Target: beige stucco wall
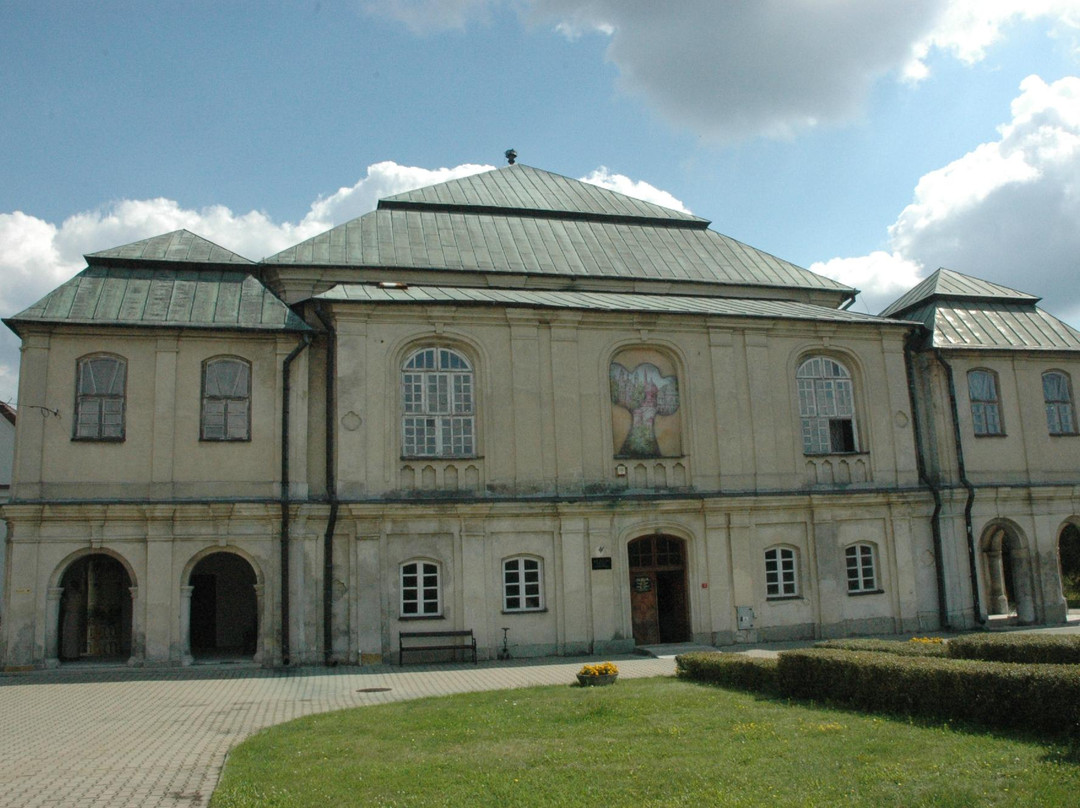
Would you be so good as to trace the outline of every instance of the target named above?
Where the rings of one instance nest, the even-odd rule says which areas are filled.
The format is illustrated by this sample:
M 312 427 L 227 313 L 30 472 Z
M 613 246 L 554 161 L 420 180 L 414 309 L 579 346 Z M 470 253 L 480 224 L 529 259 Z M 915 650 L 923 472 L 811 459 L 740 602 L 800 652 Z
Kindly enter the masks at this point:
M 597 493 L 631 488 L 745 491 L 795 490 L 816 486 L 890 487 L 915 484 L 916 469 L 902 351 L 904 329 L 894 326 L 845 327 L 815 323 L 767 323 L 695 318 L 462 309 L 342 306 L 334 308 L 338 335 L 337 418 L 340 425 L 337 476 L 342 497 L 357 498 L 418 489 L 524 495 Z M 455 460 L 401 460 L 400 367 L 410 351 L 429 345 L 453 347 L 468 357 L 476 372 L 478 457 Z M 607 370 L 619 351 L 641 346 L 665 353 L 678 369 L 683 454 L 643 461 L 616 458 Z M 810 458 L 803 455 L 795 380 L 795 367 L 805 356 L 823 353 L 841 360 L 854 375 L 860 453 Z
M 64 333 L 33 332 L 25 335 L 20 378 L 20 400 L 55 410 L 59 416 L 20 420 L 13 497 L 17 500 L 218 498 L 225 497 L 270 497 L 278 493 L 280 459 L 281 361 L 297 342 L 294 336 L 198 332 L 155 333 L 146 331 L 65 329 Z M 124 441 L 73 441 L 77 359 L 95 353 L 117 354 L 127 361 Z M 241 357 L 252 364 L 251 441 L 200 441 L 201 362 L 222 355 Z M 296 452 L 303 483 L 307 449 Z M 301 354 L 297 375 L 303 379 L 305 357 Z M 305 407 L 306 396 L 297 396 L 293 407 Z M 307 435 L 303 429 L 296 440 L 303 446 Z

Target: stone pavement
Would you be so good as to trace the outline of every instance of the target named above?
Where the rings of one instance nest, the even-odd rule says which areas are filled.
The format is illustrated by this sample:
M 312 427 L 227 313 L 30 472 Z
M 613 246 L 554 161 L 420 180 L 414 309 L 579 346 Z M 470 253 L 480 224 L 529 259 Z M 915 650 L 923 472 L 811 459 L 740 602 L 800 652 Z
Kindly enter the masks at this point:
M 584 662 L 601 660 L 597 658 L 551 658 L 445 665 L 385 666 L 265 670 L 251 666 L 221 664 L 175 669 L 135 669 L 100 666 L 65 666 L 58 670 L 0 675 L 0 808 L 59 806 L 82 808 L 188 808 L 207 805 L 229 750 L 256 730 L 309 714 L 366 705 L 474 691 L 575 683 L 574 675 Z M 709 648 L 684 644 L 651 647 L 654 656 L 606 656 L 617 663 L 623 678 L 674 674 L 674 654 Z M 812 645 L 812 641 L 734 645 L 719 650 L 757 656 L 772 656 L 781 650 Z M 1051 633 L 1080 633 L 1080 621 L 1065 626 L 1021 630 Z
M 0 676 L 0 808 L 33 808 L 40 806 L 135 808 L 206 806 L 230 748 L 259 729 L 313 713 L 388 702 L 473 691 L 574 683 L 574 675 L 586 659 L 549 658 L 465 664 L 286 669 L 269 671 L 249 666 L 221 664 L 178 669 L 131 669 L 120 667 L 84 666 Z M 675 660 L 638 656 L 612 657 L 624 678 L 673 674 Z

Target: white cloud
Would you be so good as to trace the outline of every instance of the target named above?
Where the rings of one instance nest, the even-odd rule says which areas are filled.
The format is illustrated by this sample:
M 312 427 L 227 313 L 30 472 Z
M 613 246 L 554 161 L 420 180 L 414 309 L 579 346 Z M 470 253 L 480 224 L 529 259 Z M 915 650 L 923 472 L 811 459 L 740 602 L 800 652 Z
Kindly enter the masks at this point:
M 924 176 L 915 187 L 914 198 L 889 229 L 890 247 L 895 260 L 921 268 L 921 275 L 942 266 L 1044 297 L 1043 307 L 1074 325 L 1080 325 L 1080 145 L 1080 78 L 1068 77 L 1049 84 L 1035 75 L 1023 80 L 1019 95 L 1011 105 L 1012 120 L 999 127 L 999 139 L 981 145 L 948 165 Z M 832 277 L 834 271 L 863 274 L 863 287 L 875 291 L 889 287 L 897 268 L 876 254 L 860 258 L 835 259 L 813 267 Z M 877 311 L 887 302 L 875 298 Z
M 494 166 L 487 165 L 465 164 L 450 168 L 429 169 L 399 165 L 391 161 L 385 161 L 368 166 L 366 177 L 350 187 L 344 187 L 328 197 L 321 197 L 312 204 L 310 212 L 303 222 L 310 219 L 337 224 L 354 218 L 374 209 L 379 199 L 418 188 L 492 170 Z
M 857 311 L 876 314 L 882 310 L 890 303 L 915 286 L 920 280 L 921 265 L 894 253 L 877 251 L 867 256 L 851 258 L 834 258 L 828 261 L 812 263 L 810 270 L 860 290 L 860 294 L 853 308 Z
M 487 19 L 496 6 L 517 8 L 528 21 L 550 26 L 571 40 L 592 34 L 608 38 L 607 58 L 618 67 L 620 87 L 639 97 L 673 123 L 718 141 L 760 136 L 787 137 L 822 124 L 841 124 L 857 118 L 862 112 L 871 87 L 885 76 L 919 81 L 929 76 L 928 57 L 936 51 L 970 64 L 978 61 L 1019 22 L 1044 22 L 1052 35 L 1076 37 L 1080 29 L 1080 4 L 1075 0 L 761 0 L 749 3 L 686 0 L 674 3 L 640 0 L 383 0 L 364 5 L 368 12 L 400 21 L 417 33 L 466 28 L 471 19 Z
M 687 213 L 691 213 L 681 201 L 668 192 L 660 189 L 644 181 L 636 181 L 624 175 L 610 173 L 606 166 L 602 166 L 580 179 L 585 182 L 665 207 Z
M 379 198 L 491 169 L 482 165 L 463 165 L 451 168 L 425 169 L 386 161 L 369 166 L 365 176 L 352 185 L 313 202 L 307 215 L 298 223 L 275 223 L 259 210 L 237 215 L 220 204 L 197 210 L 187 209 L 170 199 L 121 200 L 92 211 L 77 213 L 57 225 L 18 211 L 0 215 L 0 315 L 11 316 L 31 305 L 85 267 L 83 255 L 184 228 L 245 257 L 259 260 L 373 209 Z M 6 329 L 0 329 L 0 400 L 15 400 L 18 363 L 18 339 Z

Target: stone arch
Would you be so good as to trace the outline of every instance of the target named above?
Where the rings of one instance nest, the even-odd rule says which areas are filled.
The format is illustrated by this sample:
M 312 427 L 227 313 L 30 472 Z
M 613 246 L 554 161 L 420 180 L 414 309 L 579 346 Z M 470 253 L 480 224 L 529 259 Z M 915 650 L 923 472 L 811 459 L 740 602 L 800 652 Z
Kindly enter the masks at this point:
M 234 546 L 214 546 L 202 550 L 190 558 L 181 576 L 181 639 L 183 664 L 190 664 L 195 660 L 249 659 L 259 663 L 264 657 L 264 626 L 268 625 L 263 595 L 264 578 L 260 565 L 247 553 Z
M 130 563 L 120 553 L 102 548 L 84 548 L 68 556 L 55 569 L 50 580 L 46 632 L 46 666 L 53 666 L 60 662 L 89 661 L 105 661 L 130 662 L 136 644 L 133 601 L 137 593 L 136 579 Z
M 1066 608 L 1080 609 L 1080 527 L 1079 520 L 1069 520 L 1060 529 L 1057 543 L 1059 579 L 1061 583 L 1062 596 L 1066 602 Z
M 1004 520 L 995 520 L 984 528 L 979 544 L 980 571 L 984 582 L 984 606 L 988 615 L 1016 616 L 1016 620 L 1021 624 L 1030 624 L 1036 622 L 1036 605 L 1035 588 L 1029 544 L 1024 534 L 1014 523 Z

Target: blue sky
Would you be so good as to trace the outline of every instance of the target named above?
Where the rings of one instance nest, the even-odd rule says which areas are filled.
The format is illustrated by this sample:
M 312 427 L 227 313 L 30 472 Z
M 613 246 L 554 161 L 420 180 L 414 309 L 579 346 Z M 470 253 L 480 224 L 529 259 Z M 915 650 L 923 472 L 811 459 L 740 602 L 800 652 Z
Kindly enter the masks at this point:
M 501 163 L 503 150 L 514 146 L 523 163 L 678 205 L 712 220 L 714 229 L 865 290 L 857 309 L 875 312 L 940 264 L 1044 296 L 1046 308 L 1080 327 L 1080 227 L 1080 0 L 761 0 L 752 4 L 694 0 L 382 0 L 375 2 L 35 2 L 0 5 L 0 315 L 15 314 L 84 266 L 81 255 L 183 227 L 256 260 L 371 208 L 378 197 Z M 14 399 L 17 339 L 0 336 L 0 399 Z

